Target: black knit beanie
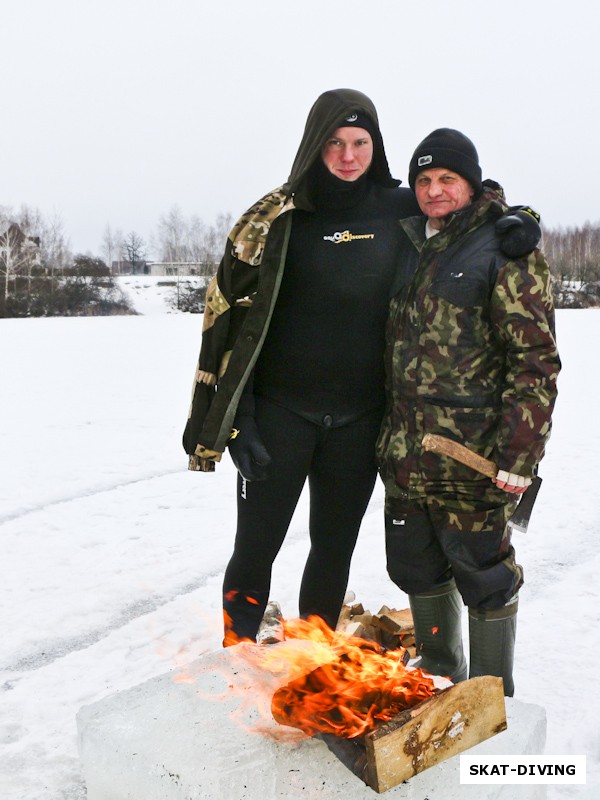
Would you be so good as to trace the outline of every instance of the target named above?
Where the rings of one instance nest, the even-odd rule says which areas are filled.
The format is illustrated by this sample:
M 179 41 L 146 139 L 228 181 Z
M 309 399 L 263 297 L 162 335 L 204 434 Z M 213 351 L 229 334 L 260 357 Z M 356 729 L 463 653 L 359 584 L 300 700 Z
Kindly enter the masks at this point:
M 364 129 L 370 134 L 373 144 L 373 158 L 367 174 L 369 178 L 382 185 L 398 185 L 399 181 L 389 180 L 389 169 L 385 155 L 384 147 L 381 133 L 377 124 L 368 114 L 360 111 L 355 111 L 348 114 L 336 125 L 336 129 L 346 127 L 356 127 Z
M 366 129 L 374 140 L 379 133 L 378 128 L 377 127 L 369 116 L 363 112 L 356 111 L 350 114 L 340 122 L 340 123 L 337 127 L 356 127 Z
M 422 170 L 438 168 L 445 168 L 457 173 L 467 180 L 473 188 L 476 196 L 480 193 L 482 188 L 482 173 L 479 163 L 478 153 L 472 141 L 466 136 L 457 130 L 446 128 L 440 128 L 429 134 L 417 147 L 412 157 L 409 168 L 409 184 L 414 191 L 417 176 Z

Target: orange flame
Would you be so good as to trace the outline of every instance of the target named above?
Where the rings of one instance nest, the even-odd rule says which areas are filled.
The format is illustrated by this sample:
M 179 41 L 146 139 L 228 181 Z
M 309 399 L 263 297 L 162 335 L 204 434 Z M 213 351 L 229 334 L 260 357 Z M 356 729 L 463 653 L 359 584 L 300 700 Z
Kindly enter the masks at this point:
M 402 711 L 437 693 L 433 679 L 418 669 L 407 669 L 403 662 L 404 649 L 387 650 L 375 643 L 332 630 L 317 616 L 307 619 L 296 619 L 283 621 L 286 640 L 284 644 L 244 648 L 243 657 L 275 675 L 285 674 L 291 680 L 276 690 L 271 698 L 271 712 L 277 722 L 300 729 L 307 734 L 328 733 L 345 738 L 353 738 L 365 734 Z M 289 646 L 292 640 L 309 640 L 311 648 Z M 234 637 L 233 631 L 229 630 L 230 638 Z

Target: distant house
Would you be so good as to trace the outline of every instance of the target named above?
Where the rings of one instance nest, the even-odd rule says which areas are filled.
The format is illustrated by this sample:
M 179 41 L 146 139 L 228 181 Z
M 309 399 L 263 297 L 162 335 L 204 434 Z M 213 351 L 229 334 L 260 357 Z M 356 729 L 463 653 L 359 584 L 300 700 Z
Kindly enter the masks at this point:
M 137 261 L 133 263 L 127 260 L 112 261 L 111 269 L 112 275 L 140 275 L 163 276 L 195 276 L 210 275 L 216 270 L 216 266 L 211 263 L 194 261 L 164 262 Z
M 111 268 L 111 273 L 114 275 L 139 275 L 150 274 L 148 264 L 145 260 L 141 260 L 133 262 L 124 259 L 116 261 L 112 261 Z
M 215 268 L 213 264 L 207 262 L 187 261 L 173 261 L 169 262 L 149 262 L 147 266 L 148 267 L 147 274 L 155 276 L 197 276 L 211 274 Z

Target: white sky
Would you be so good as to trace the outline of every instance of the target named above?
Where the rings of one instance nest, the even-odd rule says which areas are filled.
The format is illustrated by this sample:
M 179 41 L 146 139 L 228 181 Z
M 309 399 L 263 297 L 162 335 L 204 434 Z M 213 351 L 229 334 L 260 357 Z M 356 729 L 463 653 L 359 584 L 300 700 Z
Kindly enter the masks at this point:
M 0 128 L 0 205 L 38 207 L 46 215 L 60 214 L 73 250 L 98 252 L 106 224 L 147 237 L 161 215 L 177 204 L 186 215 L 195 213 L 211 224 L 219 211 L 238 215 L 260 196 L 286 179 L 311 105 L 323 90 L 345 86 L 362 90 L 375 101 L 393 174 L 406 181 L 408 161 L 419 140 L 439 126 L 457 127 L 475 140 L 484 174 L 503 183 L 510 202 L 534 204 L 550 227 L 600 220 L 600 206 L 595 191 L 600 182 L 600 160 L 592 160 L 600 139 L 599 62 L 600 6 L 587 0 L 507 0 L 501 3 L 472 0 L 346 0 L 342 3 L 227 0 L 4 0 L 0 82 L 3 113 Z

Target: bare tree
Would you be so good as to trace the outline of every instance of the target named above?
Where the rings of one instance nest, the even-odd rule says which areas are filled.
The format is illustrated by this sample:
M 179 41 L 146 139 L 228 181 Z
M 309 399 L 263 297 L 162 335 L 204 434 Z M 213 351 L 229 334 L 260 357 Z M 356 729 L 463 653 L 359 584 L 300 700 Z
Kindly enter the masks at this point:
M 581 285 L 600 279 L 600 223 L 593 224 L 586 220 L 583 226 L 551 229 L 544 228 L 543 241 L 543 249 L 555 276 L 561 281 L 574 281 Z
M 62 217 L 58 214 L 53 214 L 43 226 L 43 230 L 39 233 L 42 247 L 42 260 L 44 265 L 51 276 L 62 273 L 72 260 L 69 244 L 64 231 L 64 223 Z
M 231 213 L 222 213 L 222 212 L 217 215 L 215 226 L 217 235 L 223 243 L 228 235 L 233 224 L 233 217 Z
M 144 259 L 146 245 L 142 237 L 138 235 L 135 231 L 131 231 L 123 240 L 122 247 L 127 259 L 131 264 L 133 273 L 137 273 L 137 265 L 143 263 Z
M 113 262 L 120 262 L 123 256 L 123 247 L 124 237 L 122 231 L 119 229 L 112 230 L 110 224 L 107 223 L 103 234 L 100 251 L 111 273 Z M 116 271 L 120 272 L 119 266 Z
M 4 283 L 2 301 L 2 315 L 6 314 L 10 283 L 13 279 L 13 294 L 17 295 L 17 279 L 19 275 L 27 275 L 27 297 L 30 293 L 32 273 L 33 268 L 40 265 L 40 243 L 38 237 L 31 237 L 25 234 L 16 222 L 11 222 L 0 235 L 0 274 L 4 276 Z
M 23 235 L 18 225 L 13 223 L 4 231 L 0 237 L 0 272 L 4 278 L 4 283 L 3 296 L 5 309 L 9 291 L 9 286 L 11 278 L 16 281 L 17 272 L 23 269 L 25 263 L 24 254 L 22 250 L 22 243 Z
M 178 206 L 173 206 L 168 213 L 159 218 L 155 242 L 155 249 L 162 261 L 176 263 L 192 262 L 197 265 L 202 265 L 202 271 L 207 275 L 213 274 L 221 257 L 226 237 L 229 232 L 232 222 L 232 214 L 219 214 L 214 225 L 207 226 L 199 216 L 193 215 L 186 219 Z
M 199 263 L 203 263 L 205 252 L 204 241 L 206 234 L 206 226 L 200 217 L 194 215 L 190 217 L 188 225 L 188 236 L 189 256 L 190 260 Z
M 204 260 L 207 266 L 207 273 L 211 273 L 215 271 L 221 258 L 227 236 L 231 228 L 233 218 L 231 214 L 225 214 L 221 213 L 217 215 L 215 224 L 209 227 L 205 236 L 205 251 Z
M 189 260 L 189 227 L 179 207 L 174 205 L 169 212 L 159 218 L 158 227 L 158 237 L 157 248 L 161 260 L 169 262 L 183 262 Z

